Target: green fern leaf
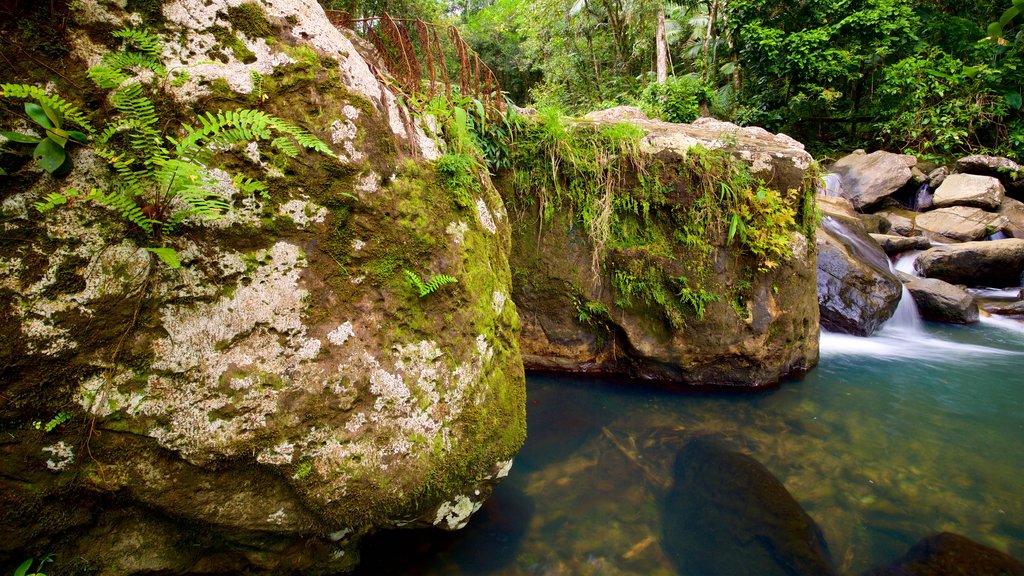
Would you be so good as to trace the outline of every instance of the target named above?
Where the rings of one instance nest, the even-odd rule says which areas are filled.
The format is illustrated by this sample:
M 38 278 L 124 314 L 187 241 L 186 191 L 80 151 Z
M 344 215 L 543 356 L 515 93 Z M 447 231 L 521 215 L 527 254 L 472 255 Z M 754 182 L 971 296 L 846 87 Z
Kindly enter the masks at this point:
M 405 268 L 404 272 L 410 280 L 419 291 L 419 297 L 423 298 L 435 292 L 444 286 L 450 284 L 457 283 L 457 278 L 444 274 L 440 274 L 434 277 L 425 283 L 414 273 Z
M 180 268 L 181 265 L 179 256 L 175 249 L 167 247 L 160 247 L 156 248 L 152 247 L 147 247 L 146 250 L 152 253 L 171 268 L 176 269 Z
M 38 87 L 24 84 L 5 84 L 0 84 L 0 96 L 25 100 L 32 99 L 58 112 L 64 117 L 65 121 L 69 121 L 82 128 L 91 135 L 96 131 L 82 112 L 74 105 L 58 96 L 50 96 L 42 89 Z

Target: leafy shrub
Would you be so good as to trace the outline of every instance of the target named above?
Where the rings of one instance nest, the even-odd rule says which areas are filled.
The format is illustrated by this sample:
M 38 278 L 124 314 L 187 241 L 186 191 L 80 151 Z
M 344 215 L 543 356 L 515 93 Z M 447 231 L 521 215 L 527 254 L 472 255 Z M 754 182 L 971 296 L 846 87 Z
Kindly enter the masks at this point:
M 662 83 L 653 82 L 647 85 L 640 94 L 639 101 L 641 108 L 649 115 L 669 122 L 682 123 L 692 122 L 700 116 L 701 106 L 710 103 L 716 94 L 704 82 L 694 75 L 688 75 L 677 77 L 671 77 Z

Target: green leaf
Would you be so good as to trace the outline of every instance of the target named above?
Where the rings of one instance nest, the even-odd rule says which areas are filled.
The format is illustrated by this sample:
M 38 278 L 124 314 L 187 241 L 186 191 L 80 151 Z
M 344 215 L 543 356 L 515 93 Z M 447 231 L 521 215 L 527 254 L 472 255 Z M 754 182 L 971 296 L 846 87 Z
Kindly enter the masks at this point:
M 1011 92 L 1004 95 L 1007 102 L 1012 108 L 1019 111 L 1024 104 L 1024 100 L 1019 92 Z
M 37 145 L 33 154 L 34 159 L 37 163 L 51 174 L 57 171 L 64 163 L 66 159 L 66 153 L 64 149 L 51 139 L 44 139 Z
M 977 76 L 981 70 L 981 67 L 977 66 L 963 66 L 963 74 L 968 78 L 973 78 Z
M 14 572 L 14 576 L 25 576 L 32 564 L 33 560 L 34 559 L 30 558 L 23 562 Z
M 68 140 L 67 133 L 61 130 L 57 129 L 47 129 L 46 131 L 48 139 L 53 141 L 57 144 L 62 148 L 64 148 Z M 60 132 L 64 132 L 64 135 L 60 134 Z
M 1004 27 L 1008 24 L 1019 14 L 1020 10 L 1018 7 L 1014 6 L 1005 11 L 999 20 L 1000 27 Z
M 30 102 L 26 102 L 24 106 L 27 115 L 34 121 L 45 128 L 53 128 L 55 127 L 41 106 L 38 104 Z
M 151 247 L 147 247 L 146 250 L 154 254 L 172 269 L 177 269 L 181 266 L 178 253 L 173 248 L 163 247 L 155 248 Z
M 0 131 L 0 135 L 1 135 L 7 138 L 11 141 L 19 143 L 38 143 L 42 140 L 39 138 L 24 134 L 8 131 Z
M 73 140 L 79 143 L 84 144 L 88 144 L 88 137 L 84 133 L 76 131 L 67 131 L 68 136 Z
M 50 106 L 44 101 L 40 101 L 40 105 L 43 111 L 47 117 L 52 122 L 55 127 L 60 127 L 63 122 L 63 118 L 59 111 L 54 109 Z
M 1003 27 L 999 22 L 994 22 L 989 24 L 987 28 L 987 32 L 990 38 L 994 40 L 1002 37 Z

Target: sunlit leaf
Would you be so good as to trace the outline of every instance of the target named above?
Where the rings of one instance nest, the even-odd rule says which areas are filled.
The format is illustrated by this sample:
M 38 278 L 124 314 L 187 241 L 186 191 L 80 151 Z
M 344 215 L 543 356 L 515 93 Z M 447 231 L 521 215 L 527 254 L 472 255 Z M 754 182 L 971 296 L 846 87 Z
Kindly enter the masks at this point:
M 35 137 L 28 135 L 15 132 L 5 131 L 0 131 L 0 135 L 1 135 L 7 138 L 11 141 L 19 143 L 25 143 L 34 144 L 40 142 L 40 138 Z
M 49 118 L 40 105 L 32 102 L 26 102 L 24 106 L 27 115 L 35 122 L 45 128 L 54 128 L 54 125 Z

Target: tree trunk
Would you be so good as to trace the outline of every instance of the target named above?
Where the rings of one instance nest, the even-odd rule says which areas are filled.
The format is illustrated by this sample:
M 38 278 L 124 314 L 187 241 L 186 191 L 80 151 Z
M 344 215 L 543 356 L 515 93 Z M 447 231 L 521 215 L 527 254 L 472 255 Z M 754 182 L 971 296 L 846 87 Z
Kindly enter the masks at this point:
M 668 66 L 668 53 L 664 6 L 660 6 L 657 13 L 656 50 L 657 57 L 656 68 L 656 78 L 658 83 L 662 83 L 667 80 Z
M 707 27 L 705 38 L 704 51 L 704 59 L 707 70 L 707 74 L 706 79 L 713 80 L 714 76 L 713 73 L 714 64 L 709 56 L 709 52 L 711 45 L 715 40 L 715 26 L 719 5 L 719 0 L 713 0 L 709 11 Z

